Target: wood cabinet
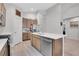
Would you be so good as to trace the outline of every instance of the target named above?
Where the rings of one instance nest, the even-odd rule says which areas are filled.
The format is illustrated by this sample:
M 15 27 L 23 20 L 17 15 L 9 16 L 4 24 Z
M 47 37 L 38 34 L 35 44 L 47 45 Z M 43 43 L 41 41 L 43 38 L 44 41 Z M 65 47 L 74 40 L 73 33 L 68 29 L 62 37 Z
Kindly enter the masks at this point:
M 52 40 L 52 55 L 55 56 L 62 56 L 62 48 L 63 50 L 62 44 L 63 46 L 62 42 L 62 38 L 56 40 Z
M 31 39 L 31 34 L 33 33 L 29 32 L 23 32 L 22 36 L 24 37 L 22 37 L 23 41 L 26 41 Z
M 39 51 L 40 49 L 40 38 L 36 38 L 36 47 Z
M 40 37 L 37 35 L 32 35 L 32 45 L 37 49 L 40 51 Z
M 27 22 L 26 27 L 30 29 L 33 23 L 33 21 L 31 20 L 26 20 Z
M 28 18 L 23 18 L 23 28 L 31 28 L 31 25 L 36 24 L 37 26 L 37 20 L 27 19 Z
M 33 33 L 32 37 L 32 41 L 31 39 L 32 43 L 31 41 L 33 47 L 34 47 L 44 55 L 47 56 L 62 56 L 63 45 L 62 47 L 63 44 L 62 43 L 62 38 L 57 39 L 53 39 L 45 37 L 41 37 L 37 35 L 34 35 Z
M 36 38 L 34 37 L 32 37 L 32 44 L 35 48 L 36 46 Z
M 29 40 L 26 38 L 28 37 L 27 33 L 24 33 L 22 34 L 23 38 L 22 36 L 23 41 Z
M 0 53 L 0 56 L 8 56 L 8 48 L 7 41 L 6 43 L 2 49 Z

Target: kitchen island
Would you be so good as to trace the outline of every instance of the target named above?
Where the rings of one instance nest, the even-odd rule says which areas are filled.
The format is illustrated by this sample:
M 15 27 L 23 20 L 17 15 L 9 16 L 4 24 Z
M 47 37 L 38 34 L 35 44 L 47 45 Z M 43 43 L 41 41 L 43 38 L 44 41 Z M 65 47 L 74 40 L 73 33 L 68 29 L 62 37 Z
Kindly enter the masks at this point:
M 63 43 L 63 37 L 65 37 L 61 34 L 57 34 L 47 33 L 32 33 L 32 37 L 31 42 L 33 47 L 37 49 L 39 52 L 45 56 L 62 56 L 63 45 L 62 41 Z

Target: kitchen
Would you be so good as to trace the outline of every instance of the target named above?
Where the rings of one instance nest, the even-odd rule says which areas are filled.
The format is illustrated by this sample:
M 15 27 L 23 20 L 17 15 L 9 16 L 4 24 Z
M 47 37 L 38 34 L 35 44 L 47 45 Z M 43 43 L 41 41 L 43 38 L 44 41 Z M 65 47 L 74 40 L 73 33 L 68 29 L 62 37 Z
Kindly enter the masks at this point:
M 23 4 L 4 4 L 6 8 L 6 18 L 5 21 L 7 22 L 5 23 L 6 25 L 1 27 L 1 29 L 0 29 L 1 31 L 3 30 L 3 32 L 1 32 L 1 34 L 0 34 L 2 38 L 3 39 L 7 38 L 8 39 L 8 43 L 10 44 L 8 45 L 8 52 L 9 52 L 9 55 L 12 55 L 15 52 L 12 50 L 14 46 L 15 46 L 23 42 L 26 42 L 26 41 L 31 41 L 32 46 L 34 47 L 34 44 L 39 46 L 37 46 L 38 47 L 37 50 L 39 51 L 39 53 L 44 53 L 43 55 L 45 55 L 45 53 L 43 51 L 41 51 L 42 49 L 44 50 L 43 47 L 40 44 L 44 44 L 42 43 L 42 40 L 39 39 L 39 40 L 32 40 L 33 39 L 33 35 L 36 35 L 36 34 L 33 33 L 37 33 L 37 36 L 38 34 L 45 34 L 45 33 L 42 33 L 42 30 L 41 33 L 40 33 L 40 30 L 41 30 L 42 26 L 40 25 L 41 24 L 42 20 L 39 19 L 43 19 L 43 17 L 45 15 L 45 12 L 42 11 L 38 11 L 38 9 L 40 10 L 41 9 L 42 10 L 42 8 L 46 9 L 46 7 L 45 6 L 39 9 L 38 7 L 37 10 L 34 10 L 35 9 L 30 6 L 31 8 L 28 8 L 29 11 L 25 13 L 25 12 L 21 12 L 22 10 L 18 7 L 18 5 L 21 5 L 24 8 L 23 6 L 24 6 Z M 49 54 L 46 54 L 52 56 L 54 54 L 52 50 L 53 49 L 52 46 L 53 45 L 52 42 L 54 42 L 55 43 L 52 39 L 60 39 L 60 41 L 59 41 L 60 43 L 59 44 L 60 47 L 59 47 L 59 51 L 55 53 L 60 53 L 56 55 L 62 55 L 62 37 L 63 37 L 63 35 L 61 36 L 61 35 L 57 35 L 58 38 L 55 38 L 55 37 L 51 37 L 53 35 L 50 33 L 47 35 L 47 33 L 46 34 L 47 36 L 44 37 L 47 37 L 46 39 L 51 39 L 51 40 L 48 40 L 48 41 L 51 41 L 51 46 L 50 43 L 48 43 L 49 45 L 48 46 L 50 45 L 51 48 L 50 48 L 50 51 L 48 51 L 49 49 L 45 50 L 49 52 Z M 49 6 L 48 6 L 49 7 L 49 6 L 52 6 L 52 4 L 49 4 Z M 41 5 L 41 4 L 37 4 L 38 6 Z M 41 38 L 41 36 L 39 35 L 39 38 Z M 51 35 L 51 36 L 47 37 L 48 35 Z M 25 4 L 25 5 L 29 5 L 29 4 Z M 34 43 L 34 41 L 38 41 Z M 44 13 L 41 15 L 41 13 Z M 31 3 L 30 5 L 32 5 Z M 58 48 L 57 46 L 56 48 Z M 36 4 L 33 7 L 34 7 Z M 27 9 L 24 9 L 27 10 Z M 17 6 L 15 7 L 15 6 Z M 1 25 L 3 25 L 1 24 Z M 3 29 L 1 30 L 1 29 Z M 53 34 L 55 36 L 55 35 Z M 41 41 L 41 43 L 40 42 Z M 36 43 L 38 43 L 36 44 Z M 38 49 L 38 48 L 40 48 Z M 43 5 L 43 4 L 42 4 Z M 54 4 L 53 4 L 54 5 Z M 37 6 L 36 6 L 37 7 Z M 45 7 L 45 8 L 44 7 Z M 2 9 L 1 9 L 2 10 Z M 13 20 L 12 20 L 13 19 Z M 39 22 L 38 22 L 39 21 Z M 36 38 L 35 39 L 36 39 Z M 57 41 L 58 42 L 58 41 Z M 46 43 L 45 43 L 46 44 Z M 57 44 L 57 43 L 56 43 Z M 36 48 L 36 47 L 35 47 Z
M 3 42 L 1 43 L 0 44 L 1 45 L 0 54 L 2 56 L 64 56 L 65 52 L 64 54 L 64 46 L 65 48 L 64 44 L 65 42 L 64 40 L 66 36 L 67 38 L 67 35 L 68 35 L 66 31 L 67 31 L 64 23 L 64 19 L 69 17 L 71 15 L 69 15 L 65 13 L 64 12 L 70 7 L 72 7 L 77 4 L 70 4 L 54 3 L 0 3 L 0 42 Z M 66 8 L 63 7 L 65 6 Z M 75 16 L 74 14 L 73 16 Z M 65 33 L 66 35 L 64 35 Z M 78 7 L 78 4 L 77 5 Z M 75 13 L 75 10 L 74 11 Z

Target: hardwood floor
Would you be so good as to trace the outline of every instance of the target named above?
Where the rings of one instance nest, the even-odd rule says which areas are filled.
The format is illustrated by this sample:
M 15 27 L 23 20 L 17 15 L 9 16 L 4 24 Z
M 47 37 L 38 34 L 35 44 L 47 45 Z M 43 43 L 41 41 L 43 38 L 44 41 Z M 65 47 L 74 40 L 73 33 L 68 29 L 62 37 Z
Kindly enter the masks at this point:
M 79 56 L 79 40 L 72 39 L 66 38 L 64 41 L 64 55 L 67 56 Z
M 20 43 L 15 46 L 11 48 L 11 56 L 44 56 L 34 48 L 31 46 L 31 44 L 30 40 L 27 41 L 23 41 L 25 42 Z M 67 56 L 79 56 L 79 40 L 69 39 L 70 38 L 65 38 L 64 43 L 64 55 Z
M 25 41 L 21 43 L 20 43 L 10 49 L 13 50 L 11 52 L 11 56 L 44 56 L 34 48 L 31 46 L 31 44 L 30 39 L 29 41 Z

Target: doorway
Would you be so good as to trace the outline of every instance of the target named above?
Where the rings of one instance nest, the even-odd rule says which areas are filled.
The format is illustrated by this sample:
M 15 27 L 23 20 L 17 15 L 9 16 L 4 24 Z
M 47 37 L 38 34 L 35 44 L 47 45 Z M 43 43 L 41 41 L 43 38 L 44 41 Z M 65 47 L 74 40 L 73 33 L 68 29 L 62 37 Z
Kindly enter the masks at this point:
M 64 39 L 64 55 L 67 56 L 79 56 L 79 17 L 73 17 L 65 19 L 64 23 L 65 23 L 66 37 Z

